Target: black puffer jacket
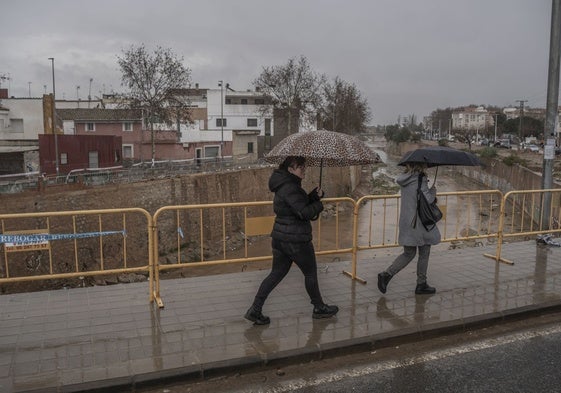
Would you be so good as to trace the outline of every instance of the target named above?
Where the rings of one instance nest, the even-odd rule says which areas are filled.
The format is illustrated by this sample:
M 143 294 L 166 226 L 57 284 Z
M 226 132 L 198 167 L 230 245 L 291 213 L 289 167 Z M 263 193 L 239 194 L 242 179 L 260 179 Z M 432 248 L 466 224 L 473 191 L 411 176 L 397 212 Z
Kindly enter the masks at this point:
M 273 206 L 276 217 L 271 236 L 276 240 L 292 242 L 308 242 L 312 240 L 312 227 L 310 221 L 316 218 L 323 209 L 323 205 L 316 193 L 307 194 L 301 186 L 301 179 L 285 170 L 278 169 L 274 171 L 269 180 L 269 189 L 275 193 Z

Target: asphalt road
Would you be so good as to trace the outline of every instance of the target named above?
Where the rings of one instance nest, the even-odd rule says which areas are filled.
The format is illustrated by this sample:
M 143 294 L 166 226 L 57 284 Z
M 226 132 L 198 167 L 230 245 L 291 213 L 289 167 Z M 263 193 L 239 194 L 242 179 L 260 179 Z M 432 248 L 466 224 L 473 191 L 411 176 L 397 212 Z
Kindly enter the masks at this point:
M 506 392 L 542 393 L 561 392 L 561 311 L 501 323 L 438 336 L 415 342 L 395 342 L 391 345 L 366 353 L 356 353 L 307 363 L 291 364 L 273 364 L 266 368 L 236 371 L 223 375 L 210 376 L 204 380 L 165 382 L 158 386 L 139 388 L 135 392 L 149 393 L 256 392 L 297 392 L 301 393 L 362 392 L 489 392 L 497 393 Z

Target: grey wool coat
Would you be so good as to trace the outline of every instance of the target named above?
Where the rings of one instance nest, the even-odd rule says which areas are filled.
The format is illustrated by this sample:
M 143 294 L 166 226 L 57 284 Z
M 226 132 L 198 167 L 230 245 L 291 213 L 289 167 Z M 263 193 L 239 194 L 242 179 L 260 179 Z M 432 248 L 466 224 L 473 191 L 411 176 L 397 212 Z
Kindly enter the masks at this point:
M 417 217 L 417 225 L 413 227 L 414 220 L 417 213 L 416 207 L 417 203 L 418 172 L 411 172 L 400 175 L 395 182 L 401 187 L 401 199 L 398 242 L 402 246 L 412 246 L 435 245 L 441 242 L 441 235 L 437 226 L 436 226 L 428 232 Z M 436 187 L 428 188 L 427 176 L 423 176 L 421 184 L 421 190 L 429 202 L 433 202 L 436 197 Z

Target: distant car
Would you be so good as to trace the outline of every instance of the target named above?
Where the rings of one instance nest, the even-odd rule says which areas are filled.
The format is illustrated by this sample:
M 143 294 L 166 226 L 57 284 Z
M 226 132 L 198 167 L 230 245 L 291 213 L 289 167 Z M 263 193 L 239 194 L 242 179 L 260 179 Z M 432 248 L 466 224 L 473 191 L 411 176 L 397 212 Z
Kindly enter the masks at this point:
M 525 150 L 528 150 L 532 152 L 539 152 L 539 147 L 537 145 L 533 144 L 530 144 L 525 146 Z
M 498 140 L 494 143 L 494 147 L 511 149 L 512 147 L 509 139 L 501 139 L 499 140 Z

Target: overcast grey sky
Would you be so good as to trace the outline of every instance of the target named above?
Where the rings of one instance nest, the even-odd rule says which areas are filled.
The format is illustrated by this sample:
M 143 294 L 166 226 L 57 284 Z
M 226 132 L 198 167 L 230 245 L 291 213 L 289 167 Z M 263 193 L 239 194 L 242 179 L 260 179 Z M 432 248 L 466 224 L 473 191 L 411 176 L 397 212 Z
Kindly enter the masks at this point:
M 172 49 L 192 71 L 192 82 L 206 88 L 216 88 L 218 80 L 224 80 L 237 90 L 253 89 L 251 83 L 265 66 L 285 64 L 290 57 L 305 55 L 315 71 L 354 83 L 368 101 L 373 115 L 372 124 L 395 124 L 399 115 L 416 115 L 419 121 L 434 109 L 474 104 L 506 106 L 519 104 L 515 100 L 526 100 L 529 107 L 545 107 L 546 100 L 551 12 L 551 0 L 284 0 L 280 1 L 258 0 L 97 0 L 88 2 L 75 0 L 3 0 L 1 10 L 0 75 L 10 76 L 10 81 L 2 81 L 2 87 L 10 87 L 10 94 L 19 97 L 36 96 L 52 91 L 51 62 L 47 59 L 54 56 L 57 98 L 76 99 L 78 85 L 80 99 L 87 99 L 90 78 L 93 78 L 91 96 L 99 96 L 102 92 L 121 91 L 121 76 L 116 59 L 125 48 L 143 43 L 151 50 L 157 45 Z

